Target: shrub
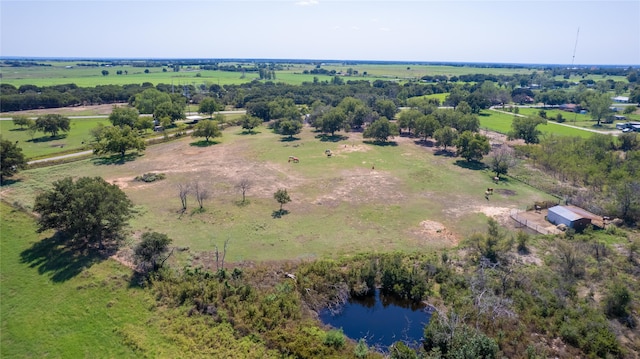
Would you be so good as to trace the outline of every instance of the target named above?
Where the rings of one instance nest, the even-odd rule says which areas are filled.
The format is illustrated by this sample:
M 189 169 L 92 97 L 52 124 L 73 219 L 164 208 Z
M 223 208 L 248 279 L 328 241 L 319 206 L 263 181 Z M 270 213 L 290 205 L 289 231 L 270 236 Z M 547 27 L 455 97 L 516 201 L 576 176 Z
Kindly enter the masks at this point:
M 337 349 L 344 347 L 346 341 L 342 329 L 338 330 L 333 329 L 335 330 L 330 330 L 326 335 L 324 340 L 324 344 L 330 347 Z
M 161 180 L 166 178 L 165 174 L 161 173 L 146 173 L 140 176 L 136 176 L 135 179 L 137 181 L 147 182 L 147 183 L 156 181 L 157 180 Z

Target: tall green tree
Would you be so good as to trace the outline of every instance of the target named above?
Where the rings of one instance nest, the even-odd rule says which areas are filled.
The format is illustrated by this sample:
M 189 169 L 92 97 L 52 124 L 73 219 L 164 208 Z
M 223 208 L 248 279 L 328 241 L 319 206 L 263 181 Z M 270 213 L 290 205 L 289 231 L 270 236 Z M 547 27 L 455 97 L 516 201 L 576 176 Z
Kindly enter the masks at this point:
M 135 132 L 129 126 L 125 125 L 124 127 L 100 126 L 92 131 L 96 141 L 93 144 L 94 153 L 98 155 L 103 154 L 116 153 L 120 155 L 123 160 L 127 151 L 132 150 L 143 151 L 145 148 L 145 141 Z
M 391 123 L 386 117 L 382 117 L 375 121 L 366 128 L 363 133 L 363 138 L 372 138 L 376 141 L 382 142 L 386 142 L 389 137 L 397 136 L 399 132 L 397 125 L 395 123 Z
M 435 134 L 434 133 L 440 126 L 439 122 L 435 118 L 432 114 L 423 116 L 417 120 L 415 134 L 424 138 L 431 137 Z
M 135 95 L 133 103 L 138 110 L 140 114 L 153 114 L 157 106 L 162 103 L 171 102 L 171 98 L 169 94 L 160 91 L 154 88 L 149 88 Z
M 436 141 L 437 146 L 442 147 L 446 150 L 448 146 L 453 146 L 457 137 L 457 132 L 452 128 L 448 126 L 445 126 L 438 129 L 434 132 L 434 138 Z
M 333 136 L 335 132 L 348 126 L 347 120 L 347 116 L 343 109 L 338 107 L 330 110 L 322 116 L 320 124 L 320 129 L 325 133 L 329 133 Z
M 113 126 L 121 127 L 128 126 L 131 128 L 135 127 L 139 117 L 139 113 L 137 109 L 132 107 L 124 106 L 114 106 L 110 115 L 109 116 L 109 120 Z
M 40 215 L 38 219 L 38 231 L 40 232 L 50 229 L 58 230 L 75 240 L 83 240 L 87 243 L 97 243 L 101 249 L 105 240 L 115 240 L 121 238 L 121 231 L 127 225 L 132 212 L 133 204 L 122 190 L 116 185 L 110 184 L 100 177 L 82 177 L 74 182 L 71 176 L 53 183 L 53 188 L 38 195 L 35 200 L 34 211 Z
M 608 93 L 598 93 L 592 92 L 584 98 L 585 103 L 590 114 L 591 118 L 597 121 L 597 125 L 600 126 L 601 120 L 607 116 L 611 112 L 610 108 L 612 101 Z
M 208 98 L 205 98 L 200 102 L 198 112 L 201 113 L 207 114 L 211 118 L 214 112 L 220 111 L 224 109 L 224 106 L 214 99 L 210 97 L 206 97 Z
M 488 154 L 491 148 L 487 137 L 477 133 L 473 133 L 469 131 L 464 131 L 458 138 L 455 143 L 457 148 L 458 154 L 459 155 L 469 161 L 478 161 L 482 159 L 484 154 Z
M 193 137 L 205 137 L 205 141 L 208 143 L 210 138 L 213 138 L 222 136 L 222 132 L 221 132 L 217 121 L 211 120 L 202 120 L 196 124 L 194 130 L 192 134 Z
M 385 117 L 390 120 L 394 119 L 395 116 L 398 111 L 396 104 L 391 100 L 385 99 L 379 99 L 375 102 L 374 107 L 375 111 L 379 113 L 381 117 Z
M 169 101 L 170 102 L 165 102 L 158 104 L 155 108 L 153 112 L 154 119 L 158 120 L 165 117 L 169 117 L 172 122 L 185 118 L 184 108 L 182 104 Z
M 15 126 L 20 126 L 21 129 L 28 128 L 34 125 L 35 121 L 27 116 L 25 115 L 14 115 L 12 119 Z
M 289 136 L 289 138 L 293 138 L 294 135 L 300 133 L 302 128 L 302 124 L 300 121 L 296 120 L 285 120 L 281 121 L 277 132 L 282 135 L 287 136 Z
M 11 177 L 21 169 L 25 169 L 27 162 L 21 148 L 17 146 L 14 142 L 3 139 L 0 135 L 0 185 L 6 177 Z
M 246 114 L 244 115 L 243 115 L 240 121 L 241 127 L 251 133 L 253 132 L 253 130 L 261 125 L 263 121 L 260 118 Z
M 338 105 L 337 107 L 343 109 L 346 116 L 346 121 L 348 125 L 352 128 L 359 128 L 363 126 L 366 118 L 371 111 L 364 103 L 362 100 L 351 97 L 345 97 Z
M 406 128 L 411 136 L 412 130 L 416 129 L 418 121 L 424 116 L 422 112 L 416 109 L 410 109 L 401 112 L 398 116 L 398 120 L 397 122 L 400 129 Z
M 291 202 L 291 199 L 286 189 L 278 189 L 274 194 L 274 199 L 280 204 L 280 208 L 279 211 L 282 212 L 284 203 L 285 204 Z
M 37 118 L 34 126 L 37 130 L 46 133 L 50 133 L 51 137 L 56 137 L 59 132 L 68 132 L 70 129 L 70 119 L 61 115 L 57 114 L 47 114 Z
M 537 117 L 523 117 L 515 116 L 512 122 L 512 130 L 508 135 L 510 139 L 522 139 L 528 144 L 534 144 L 539 142 L 539 138 L 541 131 L 537 129 L 537 126 L 541 124 L 546 124 L 547 121 L 545 119 Z

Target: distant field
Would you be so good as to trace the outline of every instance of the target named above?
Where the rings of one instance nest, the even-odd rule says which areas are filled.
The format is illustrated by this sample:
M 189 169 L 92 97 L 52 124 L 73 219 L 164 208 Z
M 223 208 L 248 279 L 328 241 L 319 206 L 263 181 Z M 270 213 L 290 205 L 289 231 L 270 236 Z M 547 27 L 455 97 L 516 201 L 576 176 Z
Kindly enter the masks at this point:
M 17 86 L 28 84 L 39 86 L 46 86 L 73 83 L 81 87 L 93 87 L 97 85 L 118 84 L 116 85 L 151 83 L 155 84 L 162 83 L 180 85 L 190 84 L 195 85 L 203 84 L 208 85 L 217 84 L 221 85 L 246 83 L 259 78 L 257 73 L 246 72 L 244 76 L 241 72 L 236 72 L 201 70 L 194 68 L 185 68 L 178 72 L 173 72 L 170 68 L 164 73 L 160 67 L 150 67 L 148 74 L 144 73 L 145 68 L 126 66 L 94 67 L 75 66 L 73 62 L 52 62 L 52 66 L 22 67 L 4 67 L 0 68 L 3 83 L 10 84 Z M 349 68 L 358 71 L 358 75 L 344 77 L 345 81 L 363 79 L 371 81 L 382 79 L 414 80 L 426 75 L 439 75 L 458 76 L 464 74 L 511 74 L 520 73 L 527 74 L 533 71 L 528 69 L 488 68 L 422 65 L 399 65 L 377 64 L 338 65 L 332 63 L 321 67 L 326 70 L 346 73 Z M 300 84 L 304 82 L 312 82 L 315 76 L 320 81 L 330 81 L 332 76 L 324 75 L 302 74 L 306 70 L 312 70 L 316 66 L 291 64 L 276 72 L 275 82 L 283 82 L 291 84 Z M 117 71 L 127 71 L 129 74 L 117 75 Z M 110 75 L 104 76 L 100 73 L 106 69 Z

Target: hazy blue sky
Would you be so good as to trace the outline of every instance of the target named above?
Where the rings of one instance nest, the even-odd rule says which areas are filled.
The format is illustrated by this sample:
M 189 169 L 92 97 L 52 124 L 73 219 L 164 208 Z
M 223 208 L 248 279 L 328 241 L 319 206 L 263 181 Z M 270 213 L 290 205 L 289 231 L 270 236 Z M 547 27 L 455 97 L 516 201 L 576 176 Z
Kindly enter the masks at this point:
M 640 64 L 640 0 L 614 1 L 477 1 L 442 1 L 420 0 L 407 1 L 267 0 L 241 1 L 210 0 L 190 1 L 135 0 L 119 1 L 33 1 L 29 0 L 11 1 L 0 0 L 0 56 L 65 57 L 188 58 L 275 58 L 308 59 L 541 63 L 570 64 L 579 27 L 575 64 Z

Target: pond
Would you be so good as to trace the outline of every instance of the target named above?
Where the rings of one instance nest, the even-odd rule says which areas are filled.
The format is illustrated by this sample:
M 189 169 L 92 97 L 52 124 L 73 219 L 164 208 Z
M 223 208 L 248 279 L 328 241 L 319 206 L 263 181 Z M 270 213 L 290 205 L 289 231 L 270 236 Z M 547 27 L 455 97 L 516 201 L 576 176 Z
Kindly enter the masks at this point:
M 405 300 L 400 300 L 392 296 L 385 295 L 376 290 L 374 296 L 350 298 L 339 313 L 332 314 L 328 311 L 322 311 L 319 315 L 322 322 L 336 328 L 341 328 L 346 336 L 357 341 L 364 337 L 368 345 L 373 346 L 385 351 L 392 344 L 400 340 L 410 344 L 420 343 L 424 333 L 424 327 L 429 321 L 431 314 L 424 305 Z

